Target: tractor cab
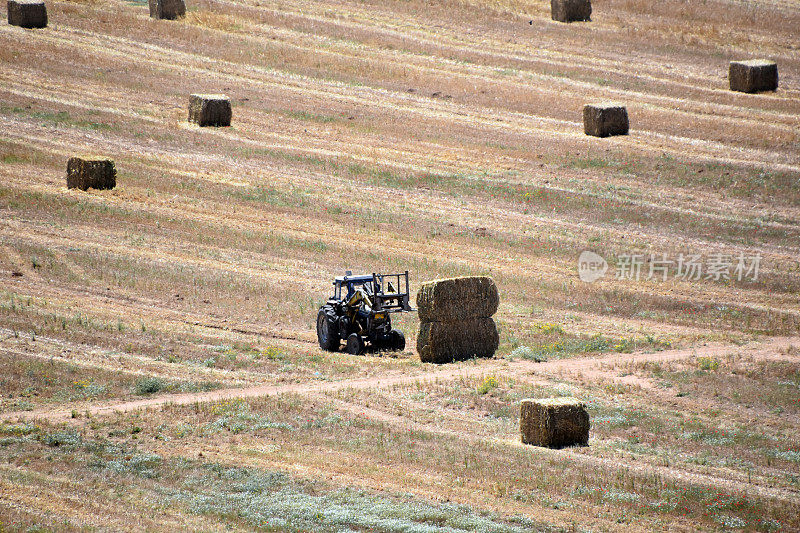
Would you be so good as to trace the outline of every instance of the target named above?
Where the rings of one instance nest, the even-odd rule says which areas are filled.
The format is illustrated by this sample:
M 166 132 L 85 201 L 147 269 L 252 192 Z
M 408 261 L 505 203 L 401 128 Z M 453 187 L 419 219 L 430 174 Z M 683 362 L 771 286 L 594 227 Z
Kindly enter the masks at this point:
M 409 304 L 409 292 L 408 271 L 401 274 L 389 274 L 353 275 L 349 270 L 345 275 L 334 279 L 334 295 L 328 300 L 338 302 L 347 301 L 359 290 L 363 291 L 370 299 L 373 309 L 394 312 L 413 311 Z

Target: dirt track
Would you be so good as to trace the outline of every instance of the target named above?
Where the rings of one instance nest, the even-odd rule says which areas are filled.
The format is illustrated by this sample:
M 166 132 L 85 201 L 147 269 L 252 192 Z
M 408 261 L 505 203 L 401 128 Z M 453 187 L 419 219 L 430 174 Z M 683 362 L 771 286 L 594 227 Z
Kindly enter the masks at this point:
M 718 357 L 730 353 L 745 352 L 761 360 L 787 360 L 787 356 L 777 353 L 800 343 L 799 338 L 776 338 L 763 342 L 740 346 L 717 343 L 696 348 L 671 350 L 649 353 L 617 354 L 587 358 L 562 359 L 538 363 L 529 361 L 477 360 L 473 363 L 461 363 L 436 367 L 422 372 L 410 374 L 395 372 L 375 377 L 345 379 L 332 382 L 267 385 L 182 394 L 171 394 L 134 401 L 113 403 L 99 403 L 88 408 L 84 411 L 93 417 L 173 405 L 181 405 L 285 394 L 320 394 L 348 389 L 361 389 L 384 388 L 418 382 L 429 382 L 494 374 L 499 373 L 525 381 L 557 375 L 579 375 L 590 379 L 604 376 L 603 367 L 637 363 L 681 361 L 691 357 Z M 55 422 L 73 421 L 70 410 L 45 409 L 26 412 L 3 413 L 0 417 L 5 420 L 22 419 L 35 420 L 39 419 Z M 800 361 L 800 356 L 791 356 L 789 360 Z

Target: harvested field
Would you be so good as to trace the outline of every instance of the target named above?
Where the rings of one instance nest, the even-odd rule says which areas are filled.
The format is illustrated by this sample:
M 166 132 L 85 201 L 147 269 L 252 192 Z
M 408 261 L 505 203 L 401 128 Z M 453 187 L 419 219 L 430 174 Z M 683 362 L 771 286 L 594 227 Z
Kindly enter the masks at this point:
M 0 24 L 0 521 L 23 530 L 272 530 L 637 531 L 798 531 L 800 294 L 800 57 L 797 52 L 800 5 L 796 0 L 594 1 L 590 23 L 555 23 L 547 2 L 292 1 L 197 0 L 173 21 L 154 20 L 143 2 L 48 1 L 46 30 Z M 408 270 L 421 312 L 391 317 L 409 340 L 402 353 L 355 356 L 318 350 L 313 323 L 336 275 Z M 592 423 L 588 446 L 550 449 L 520 443 L 520 400 L 567 397 L 584 403 Z M 470 312 L 443 307 L 423 282 L 460 277 L 492 279 L 502 299 L 486 293 Z M 586 102 L 623 102 L 631 118 L 630 134 L 601 139 L 583 134 L 581 113 Z M 115 188 L 65 188 L 65 163 L 76 154 L 100 154 L 116 164 Z M 742 58 L 768 58 L 781 66 L 778 91 L 732 92 L 727 68 Z M 187 100 L 192 92 L 225 93 L 235 116 L 229 128 L 199 127 L 187 121 Z M 438 365 L 419 361 L 431 338 L 471 347 L 491 340 L 494 356 Z M 607 275 L 589 284 L 578 277 L 577 259 L 588 250 L 608 262 Z M 421 318 L 474 320 L 468 328 L 418 335 Z

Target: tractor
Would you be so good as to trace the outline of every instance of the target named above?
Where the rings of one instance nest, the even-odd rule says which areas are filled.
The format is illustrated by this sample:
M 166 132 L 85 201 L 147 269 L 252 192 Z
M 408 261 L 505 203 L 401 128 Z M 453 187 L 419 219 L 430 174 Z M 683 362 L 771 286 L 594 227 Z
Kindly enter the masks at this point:
M 367 351 L 401 351 L 405 349 L 405 338 L 402 332 L 391 327 L 391 315 L 395 313 L 415 311 L 409 306 L 409 273 L 390 274 L 354 275 L 348 270 L 344 276 L 336 277 L 333 282 L 334 290 L 333 294 L 319 310 L 317 320 L 317 334 L 320 347 L 328 351 L 338 351 L 344 340 L 346 352 L 355 355 L 361 354 Z

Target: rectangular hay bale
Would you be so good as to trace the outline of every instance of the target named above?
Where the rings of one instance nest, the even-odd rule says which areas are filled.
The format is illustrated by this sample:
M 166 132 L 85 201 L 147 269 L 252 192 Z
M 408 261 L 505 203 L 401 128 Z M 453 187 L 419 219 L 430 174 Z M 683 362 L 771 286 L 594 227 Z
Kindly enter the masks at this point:
M 620 105 L 607 103 L 585 104 L 583 111 L 583 117 L 585 134 L 590 136 L 603 137 L 618 135 L 627 135 L 629 131 L 629 120 L 626 108 Z
M 186 9 L 184 0 L 149 0 L 149 5 L 150 17 L 157 19 L 172 20 L 185 16 Z
M 545 399 L 523 399 L 520 408 L 520 430 L 522 443 L 545 447 L 558 448 L 574 445 L 587 445 L 589 436 L 590 420 L 585 404 L 576 398 L 549 398 Z
M 497 349 L 499 342 L 499 337 L 495 323 L 492 318 L 479 318 L 470 320 L 454 322 L 433 322 L 421 321 L 419 334 L 417 340 L 417 350 L 422 362 L 428 362 L 440 364 L 469 359 L 473 357 L 486 358 L 492 357 Z
M 189 111 L 189 121 L 197 124 L 202 127 L 209 126 L 226 127 L 231 125 L 232 111 L 230 99 L 226 95 L 218 94 L 192 94 L 190 98 Z
M 764 91 L 773 91 L 777 90 L 778 84 L 778 72 L 777 65 L 774 61 L 764 60 L 751 60 L 747 61 L 734 61 L 730 63 L 729 70 L 729 76 L 730 90 L 735 91 L 749 93 Z
M 7 6 L 8 24 L 25 28 L 45 28 L 48 22 L 46 6 L 43 0 L 7 0 Z
M 562 22 L 585 21 L 590 21 L 591 17 L 592 9 L 590 0 L 551 0 L 551 14 L 552 20 Z
M 95 157 L 73 157 L 68 160 L 67 169 L 67 187 L 70 189 L 76 188 L 85 191 L 90 188 L 99 189 L 113 189 L 116 184 L 116 169 L 113 160 Z
M 416 300 L 420 321 L 434 321 L 449 322 L 479 318 L 487 318 L 493 316 L 497 310 L 499 302 L 499 295 L 498 290 L 492 278 L 482 276 L 434 280 L 422 284 L 417 294 Z

